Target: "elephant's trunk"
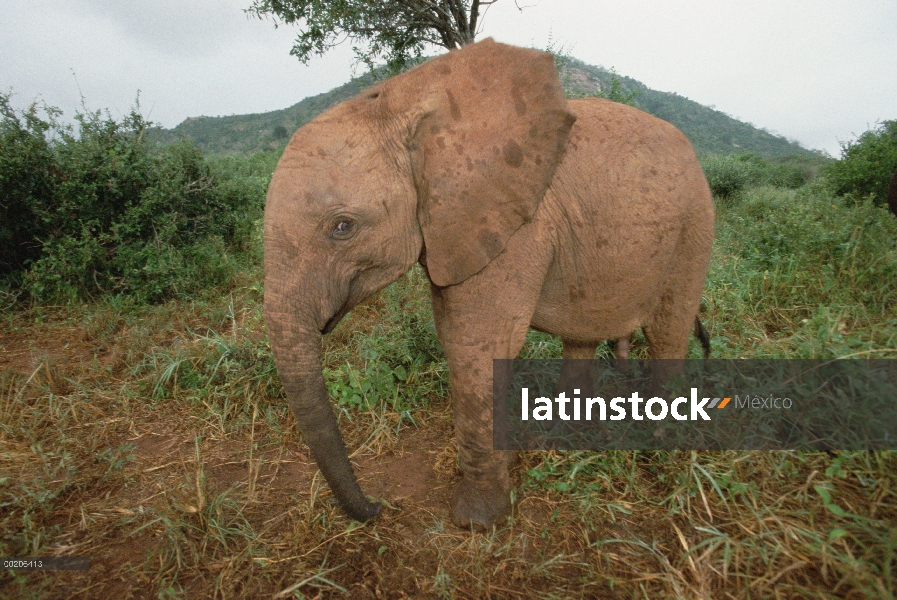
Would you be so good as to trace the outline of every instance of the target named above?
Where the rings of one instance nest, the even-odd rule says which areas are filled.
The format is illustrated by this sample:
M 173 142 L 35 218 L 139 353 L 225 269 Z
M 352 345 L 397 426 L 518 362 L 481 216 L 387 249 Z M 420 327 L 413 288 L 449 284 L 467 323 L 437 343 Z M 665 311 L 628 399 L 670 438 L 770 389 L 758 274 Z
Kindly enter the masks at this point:
M 301 327 L 293 310 L 281 311 L 271 307 L 274 302 L 266 298 L 266 320 L 277 369 L 289 403 L 297 421 L 300 430 L 317 464 L 333 492 L 340 506 L 349 517 L 364 522 L 378 515 L 381 505 L 367 501 L 361 490 L 355 476 L 325 387 L 320 360 L 322 334 L 313 327 Z

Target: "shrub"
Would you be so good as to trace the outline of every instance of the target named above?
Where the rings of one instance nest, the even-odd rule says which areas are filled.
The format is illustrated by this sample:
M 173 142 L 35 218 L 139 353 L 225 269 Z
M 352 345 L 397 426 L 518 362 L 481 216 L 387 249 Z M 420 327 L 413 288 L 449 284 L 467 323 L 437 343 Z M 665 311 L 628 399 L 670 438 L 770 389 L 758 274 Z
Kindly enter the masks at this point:
M 864 133 L 855 141 L 842 143 L 841 159 L 827 166 L 823 172 L 835 195 L 858 195 L 863 196 L 874 195 L 874 202 L 879 205 L 884 205 L 887 195 L 889 181 L 897 168 L 897 120 L 883 121 L 879 126 Z
M 762 182 L 770 186 L 788 189 L 798 189 L 810 181 L 813 177 L 814 168 L 806 164 L 807 161 L 797 158 L 793 160 L 784 159 L 786 160 L 777 163 L 771 162 L 766 164 L 766 171 Z
M 723 198 L 729 198 L 746 187 L 752 180 L 751 168 L 748 162 L 735 155 L 709 156 L 700 161 L 711 190 L 714 195 Z
M 37 240 L 43 227 L 42 220 L 36 211 L 51 201 L 59 182 L 59 170 L 56 163 L 56 158 L 47 136 L 54 124 L 53 119 L 59 112 L 48 111 L 47 119 L 41 119 L 35 105 L 18 115 L 8 104 L 8 96 L 0 94 L 0 198 L 0 277 L 6 276 L 32 261 L 40 255 L 41 245 Z
M 78 133 L 55 122 L 59 112 L 49 108 L 46 119 L 40 119 L 34 106 L 20 114 L 10 108 L 7 97 L 0 97 L 4 120 L 0 126 L 3 160 L 0 164 L 0 191 L 3 195 L 0 237 L 4 258 L 0 268 L 5 287 L 25 289 L 34 300 L 71 299 L 109 291 L 136 295 L 140 300 L 155 301 L 226 283 L 233 266 L 233 253 L 250 243 L 253 228 L 261 214 L 267 177 L 243 177 L 215 167 L 191 141 L 183 140 L 166 147 L 153 147 L 144 136 L 149 124 L 135 110 L 119 122 L 98 112 L 76 115 Z
M 728 198 L 747 188 L 763 185 L 791 189 L 796 189 L 802 186 L 811 178 L 812 172 L 810 167 L 801 164 L 799 160 L 785 160 L 774 164 L 755 153 L 735 154 L 708 156 L 701 159 L 701 164 L 713 194 L 719 197 Z

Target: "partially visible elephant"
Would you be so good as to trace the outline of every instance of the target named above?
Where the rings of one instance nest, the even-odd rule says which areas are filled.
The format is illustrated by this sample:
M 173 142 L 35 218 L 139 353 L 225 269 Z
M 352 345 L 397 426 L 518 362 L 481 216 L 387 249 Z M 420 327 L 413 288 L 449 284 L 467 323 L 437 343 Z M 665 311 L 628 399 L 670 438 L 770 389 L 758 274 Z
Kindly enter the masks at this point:
M 887 203 L 890 210 L 897 217 L 897 171 L 896 169 L 890 181 L 889 186 L 887 199 Z
M 698 340 L 701 344 L 703 349 L 705 359 L 710 357 L 710 342 L 709 335 L 698 317 L 696 317 L 694 324 L 694 333 Z M 614 343 L 615 356 L 617 360 L 624 360 L 628 359 L 631 345 L 631 335 L 619 337 Z
M 701 297 L 713 237 L 715 205 L 690 142 L 674 126 L 631 107 L 601 99 L 565 100 L 551 55 L 486 40 L 440 56 L 334 107 L 297 131 L 287 147 L 270 182 L 265 215 L 265 316 L 276 363 L 287 398 L 303 436 L 343 511 L 360 522 L 378 515 L 380 504 L 367 499 L 356 482 L 321 373 L 321 339 L 357 304 L 394 281 L 419 261 L 430 279 L 436 328 L 448 362 L 462 478 L 452 501 L 452 521 L 461 526 L 491 527 L 510 512 L 509 454 L 492 449 L 492 360 L 517 357 L 530 327 L 562 337 L 564 358 L 593 358 L 599 341 L 623 337 L 642 326 L 653 358 L 683 358 Z

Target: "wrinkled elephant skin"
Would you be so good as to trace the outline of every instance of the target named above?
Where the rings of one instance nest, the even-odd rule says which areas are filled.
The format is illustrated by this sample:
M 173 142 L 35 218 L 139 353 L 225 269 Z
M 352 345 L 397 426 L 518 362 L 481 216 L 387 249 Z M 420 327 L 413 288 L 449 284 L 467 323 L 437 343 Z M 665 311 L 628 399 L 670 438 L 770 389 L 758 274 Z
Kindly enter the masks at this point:
M 593 358 L 599 341 L 625 337 L 641 326 L 652 358 L 683 358 L 699 305 L 713 238 L 714 208 L 710 191 L 689 141 L 671 125 L 634 108 L 600 99 L 565 100 L 551 55 L 486 41 L 435 58 L 337 105 L 297 131 L 282 156 L 269 187 L 265 218 L 265 310 L 271 345 L 285 392 L 304 438 L 341 507 L 354 519 L 365 520 L 378 514 L 379 504 L 368 501 L 357 484 L 323 384 L 320 355 L 321 338 L 351 309 L 420 262 L 430 279 L 436 328 L 448 362 L 462 478 L 452 504 L 452 520 L 460 526 L 491 527 L 510 512 L 509 454 L 492 450 L 492 359 L 517 357 L 530 327 L 561 336 L 566 358 Z

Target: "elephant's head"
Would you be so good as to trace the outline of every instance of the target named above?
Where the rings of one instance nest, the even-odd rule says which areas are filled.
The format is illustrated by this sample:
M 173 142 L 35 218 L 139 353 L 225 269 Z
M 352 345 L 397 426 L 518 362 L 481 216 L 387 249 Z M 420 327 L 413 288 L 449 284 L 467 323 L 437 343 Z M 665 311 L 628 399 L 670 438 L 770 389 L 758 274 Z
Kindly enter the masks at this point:
M 352 307 L 395 280 L 420 259 L 435 286 L 455 285 L 478 272 L 502 251 L 508 238 L 533 215 L 562 156 L 574 118 L 568 111 L 551 55 L 507 46 L 488 40 L 444 55 L 383 83 L 331 109 L 297 131 L 282 156 L 269 187 L 265 216 L 265 315 L 278 371 L 301 431 L 341 507 L 354 519 L 365 520 L 377 514 L 380 505 L 367 502 L 356 481 L 326 393 L 320 365 L 320 341 Z

